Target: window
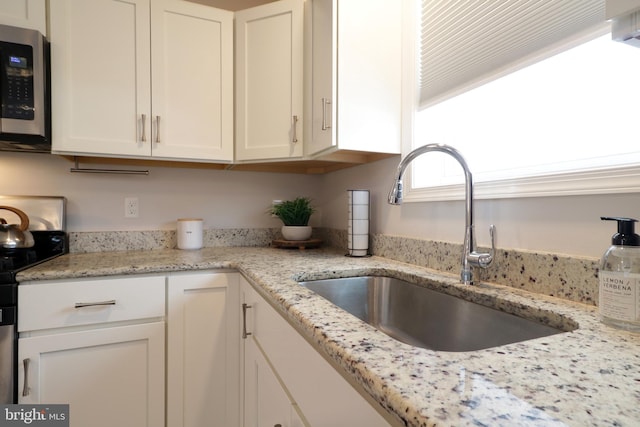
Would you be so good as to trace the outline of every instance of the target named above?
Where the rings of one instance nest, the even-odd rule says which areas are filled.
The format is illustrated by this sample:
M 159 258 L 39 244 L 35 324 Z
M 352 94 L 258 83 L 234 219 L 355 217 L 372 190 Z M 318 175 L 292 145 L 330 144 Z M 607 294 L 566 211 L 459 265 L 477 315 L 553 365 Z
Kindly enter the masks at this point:
M 415 113 L 413 147 L 431 143 L 444 143 L 453 146 L 463 154 L 474 176 L 477 197 L 483 198 L 602 193 L 640 191 L 640 141 L 634 104 L 640 93 L 640 84 L 633 71 L 640 69 L 640 50 L 611 40 L 607 25 L 600 24 L 571 38 L 572 45 L 581 44 L 507 75 L 503 66 L 491 74 L 502 77 L 480 85 L 471 82 L 472 89 L 455 87 L 443 101 L 441 93 L 434 99 L 422 99 L 423 109 Z M 455 161 L 440 153 L 430 153 L 414 160 L 406 200 L 457 199 L 463 196 L 461 168 Z M 555 44 L 547 52 L 557 52 L 559 44 Z

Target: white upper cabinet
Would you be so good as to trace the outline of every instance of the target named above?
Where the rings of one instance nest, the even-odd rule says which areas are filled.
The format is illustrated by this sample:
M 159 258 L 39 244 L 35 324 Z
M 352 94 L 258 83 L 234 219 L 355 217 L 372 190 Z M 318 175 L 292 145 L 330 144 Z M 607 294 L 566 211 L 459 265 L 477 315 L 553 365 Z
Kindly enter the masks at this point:
M 152 3 L 151 49 L 153 136 L 152 153 L 154 157 L 194 159 L 226 160 L 231 161 L 233 157 L 233 13 L 184 1 L 168 0 L 154 1 Z
M 257 163 L 308 160 L 334 160 L 355 164 L 401 153 L 402 10 L 403 0 L 368 0 L 364 9 L 360 0 L 280 0 L 234 13 L 183 0 L 57 0 L 47 2 L 49 8 L 48 35 L 51 43 L 52 107 L 52 147 L 55 154 L 227 163 Z M 16 0 L 0 6 L 0 18 L 15 24 L 35 8 L 43 13 L 46 0 Z M 34 25 L 46 26 L 46 17 L 33 19 Z
M 282 0 L 236 12 L 236 71 L 236 160 L 253 160 L 297 158 L 303 156 L 303 142 L 304 20 L 304 0 Z
M 65 153 L 87 153 L 103 155 L 147 156 L 151 154 L 149 123 L 151 111 L 150 36 L 149 0 L 116 1 L 112 0 L 56 0 L 50 6 L 50 36 L 51 48 L 52 108 L 54 115 L 52 123 L 52 143 L 54 152 Z
M 233 154 L 232 121 L 232 13 L 178 0 L 57 0 L 50 4 L 50 37 L 52 53 L 52 69 L 53 151 L 62 154 L 82 154 L 112 157 L 150 157 L 204 161 L 231 161 Z
M 401 149 L 402 7 L 403 2 L 396 0 L 368 0 L 365 7 L 358 0 L 312 0 L 313 59 L 312 72 L 312 140 L 305 144 L 307 155 L 329 154 L 338 150 L 398 154 Z
M 5 0 L 0 2 L 0 24 L 24 28 L 34 29 L 40 31 L 43 35 L 47 35 L 46 22 L 46 0 Z

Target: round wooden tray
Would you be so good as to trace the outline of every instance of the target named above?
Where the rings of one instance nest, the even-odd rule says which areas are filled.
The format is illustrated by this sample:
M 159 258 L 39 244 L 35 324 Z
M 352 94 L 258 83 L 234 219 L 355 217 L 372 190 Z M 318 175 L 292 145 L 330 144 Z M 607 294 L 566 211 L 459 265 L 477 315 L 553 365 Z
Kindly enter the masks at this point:
M 317 239 L 312 239 L 300 241 L 296 241 L 280 239 L 274 239 L 272 242 L 272 246 L 280 248 L 297 248 L 301 250 L 315 248 L 321 246 L 323 240 Z

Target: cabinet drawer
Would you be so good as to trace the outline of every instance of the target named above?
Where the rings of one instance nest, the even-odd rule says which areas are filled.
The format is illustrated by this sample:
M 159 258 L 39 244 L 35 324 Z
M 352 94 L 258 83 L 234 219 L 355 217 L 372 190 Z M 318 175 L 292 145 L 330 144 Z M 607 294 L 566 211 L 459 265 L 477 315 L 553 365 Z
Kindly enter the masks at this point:
M 18 330 L 22 332 L 44 329 L 158 317 L 163 317 L 165 312 L 165 276 L 151 277 L 103 278 L 98 279 L 58 282 L 36 282 L 18 285 Z

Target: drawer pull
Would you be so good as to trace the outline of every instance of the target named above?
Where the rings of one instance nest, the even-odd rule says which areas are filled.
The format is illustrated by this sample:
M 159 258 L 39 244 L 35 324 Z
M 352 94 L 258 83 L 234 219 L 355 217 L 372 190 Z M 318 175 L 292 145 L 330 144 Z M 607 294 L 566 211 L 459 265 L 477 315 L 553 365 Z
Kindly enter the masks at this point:
M 160 115 L 156 116 L 156 143 L 160 144 L 160 116 L 158 116 Z
M 30 394 L 29 379 L 29 372 L 30 358 L 25 358 L 27 359 L 23 359 L 24 373 L 24 382 L 23 387 L 22 396 L 27 396 Z
M 145 114 L 141 114 L 142 129 L 141 136 L 141 142 L 146 142 L 146 130 L 145 132 L 146 126 L 146 116 Z
M 297 129 L 298 117 L 297 115 L 293 115 L 293 134 L 292 141 L 293 143 L 297 143 L 298 142 L 297 135 Z
M 81 308 L 86 307 L 99 306 L 116 305 L 116 300 L 107 300 L 109 301 L 88 302 L 81 302 L 75 303 L 75 308 Z
M 243 327 L 242 338 L 245 339 L 252 333 L 248 332 L 247 333 L 246 322 L 246 313 L 247 309 L 252 308 L 252 306 L 245 303 L 242 304 L 243 320 Z
M 331 128 L 331 127 L 327 122 L 327 115 L 328 117 L 327 110 L 327 105 L 331 105 L 331 101 L 327 98 L 323 98 L 321 99 L 322 105 L 322 121 L 321 130 L 327 130 Z

